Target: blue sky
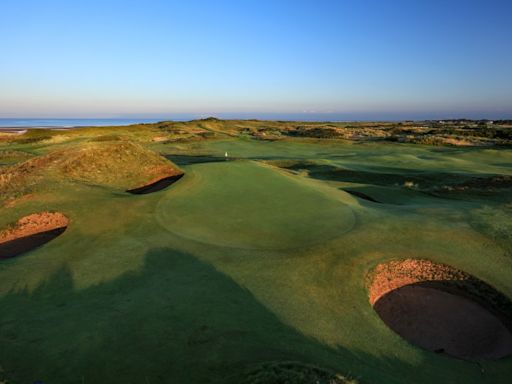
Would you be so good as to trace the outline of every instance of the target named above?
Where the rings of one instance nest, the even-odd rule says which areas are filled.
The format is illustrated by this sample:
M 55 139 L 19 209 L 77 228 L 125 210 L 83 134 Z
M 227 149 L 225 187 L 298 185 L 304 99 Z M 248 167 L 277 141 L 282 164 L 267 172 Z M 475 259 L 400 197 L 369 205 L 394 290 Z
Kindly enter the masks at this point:
M 334 116 L 339 119 L 477 117 L 512 117 L 512 1 L 432 0 L 427 1 L 381 0 L 250 1 L 146 0 L 101 1 L 1 0 L 0 5 L 0 117 L 168 117 L 188 115 L 212 115 L 234 117 Z

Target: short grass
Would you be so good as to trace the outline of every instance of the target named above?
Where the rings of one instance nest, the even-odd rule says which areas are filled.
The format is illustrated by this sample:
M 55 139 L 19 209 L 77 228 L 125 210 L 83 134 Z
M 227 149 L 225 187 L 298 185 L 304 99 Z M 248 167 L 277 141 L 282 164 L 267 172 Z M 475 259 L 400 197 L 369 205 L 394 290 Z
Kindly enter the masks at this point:
M 192 167 L 183 181 L 176 186 L 173 195 L 162 199 L 159 203 L 156 216 L 163 227 L 176 234 L 191 240 L 233 248 L 265 249 L 300 248 L 314 244 L 322 243 L 351 230 L 355 223 L 355 217 L 350 207 L 343 202 L 343 196 L 326 189 L 282 175 L 269 168 L 255 162 L 241 161 L 208 163 Z
M 187 175 L 165 191 L 135 197 L 115 188 L 63 178 L 25 200 L 0 208 L 0 227 L 32 212 L 47 210 L 64 212 L 71 222 L 63 236 L 23 256 L 0 262 L 0 378 L 16 384 L 36 382 L 71 384 L 134 383 L 242 383 L 259 367 L 291 361 L 318 367 L 369 384 L 430 383 L 509 383 L 512 358 L 476 364 L 436 355 L 410 345 L 388 329 L 369 305 L 364 276 L 378 263 L 397 258 L 427 258 L 463 269 L 512 297 L 512 241 L 509 235 L 511 195 L 499 192 L 482 198 L 466 193 L 437 196 L 424 193 L 422 183 L 450 181 L 450 175 L 512 174 L 512 151 L 508 149 L 462 149 L 378 143 L 354 143 L 297 139 L 272 142 L 229 138 L 202 141 L 152 142 L 150 133 L 138 142 L 173 158 Z M 306 172 L 290 172 L 261 160 L 300 161 L 359 171 L 366 176 L 355 180 L 316 177 Z M 8 148 L 42 154 L 89 142 L 90 138 L 83 131 L 81 140 L 52 144 L 30 143 L 4 144 Z M 378 173 L 419 175 L 420 189 L 409 188 L 400 183 L 376 183 Z M 350 187 L 376 195 L 383 205 L 361 200 L 341 190 Z M 105 128 L 101 135 L 116 134 Z M 222 160 L 226 151 L 232 160 Z

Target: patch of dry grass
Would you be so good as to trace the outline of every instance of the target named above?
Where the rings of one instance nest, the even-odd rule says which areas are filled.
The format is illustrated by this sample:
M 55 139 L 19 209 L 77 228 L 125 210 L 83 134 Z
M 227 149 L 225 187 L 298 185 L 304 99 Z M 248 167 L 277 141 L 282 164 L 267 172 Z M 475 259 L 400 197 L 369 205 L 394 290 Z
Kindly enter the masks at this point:
M 33 158 L 0 171 L 0 200 L 13 199 L 32 192 L 36 186 L 42 182 L 57 182 L 63 179 L 69 179 L 87 183 L 110 186 L 115 188 L 126 189 L 137 187 L 153 180 L 181 174 L 181 170 L 172 163 L 160 155 L 137 144 L 127 141 L 109 141 L 105 142 L 84 143 Z

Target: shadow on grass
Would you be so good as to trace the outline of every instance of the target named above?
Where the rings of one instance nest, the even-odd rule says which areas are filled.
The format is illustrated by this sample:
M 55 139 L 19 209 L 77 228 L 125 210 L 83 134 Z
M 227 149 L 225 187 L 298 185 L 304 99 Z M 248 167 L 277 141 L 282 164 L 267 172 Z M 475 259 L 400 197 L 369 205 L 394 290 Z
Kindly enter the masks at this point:
M 302 334 L 284 323 L 257 300 L 250 292 L 216 269 L 192 256 L 169 249 L 154 249 L 146 254 L 145 265 L 140 271 L 126 274 L 115 280 L 79 290 L 74 288 L 72 273 L 66 268 L 62 268 L 32 292 L 24 291 L 11 292 L 0 299 L 0 363 L 5 377 L 15 384 L 30 383 L 40 380 L 46 384 L 161 383 L 242 383 L 241 379 L 248 368 L 265 361 L 302 361 L 361 378 L 361 383 L 399 383 L 403 382 L 428 383 L 443 377 L 441 372 L 432 372 L 430 367 L 427 374 L 418 374 L 421 365 L 412 366 L 391 358 L 379 358 L 338 348 L 332 348 Z M 483 382 L 481 377 L 475 377 L 475 382 Z
M 307 171 L 309 177 L 322 180 L 345 182 L 372 185 L 380 187 L 391 187 L 397 189 L 406 189 L 410 192 L 414 191 L 421 195 L 440 199 L 482 201 L 491 199 L 495 202 L 502 203 L 508 203 L 512 201 L 512 194 L 510 194 L 510 176 L 504 175 L 482 174 L 477 177 L 473 174 L 465 173 L 430 171 L 417 171 L 403 168 L 373 167 L 369 170 L 352 170 L 330 165 L 306 161 L 284 161 L 275 161 L 273 165 L 292 171 Z M 383 203 L 390 203 L 387 201 L 377 201 Z M 364 199 L 365 197 L 357 196 Z
M 434 172 L 412 171 L 411 169 L 393 168 L 375 168 L 371 171 L 361 170 L 352 170 L 325 164 L 318 164 L 310 162 L 294 162 L 277 166 L 294 171 L 307 170 L 310 177 L 322 180 L 327 180 L 366 184 L 370 184 L 389 187 L 394 186 L 402 186 L 408 183 L 413 183 L 421 188 L 431 188 L 454 183 L 455 182 L 462 182 L 470 179 L 471 175 L 463 173 Z
M 226 161 L 225 157 L 209 155 L 176 155 L 165 155 L 165 159 L 166 158 L 174 163 L 179 166 L 198 164 L 202 163 L 206 163 Z
M 166 158 L 174 163 L 179 166 L 193 165 L 196 164 L 216 162 L 223 162 L 227 160 L 238 160 L 242 159 L 249 160 L 262 161 L 289 160 L 295 160 L 294 156 L 289 158 L 285 156 L 274 156 L 270 155 L 266 156 L 236 156 L 228 156 L 228 159 L 224 156 L 206 155 L 187 155 L 169 154 L 164 156 Z

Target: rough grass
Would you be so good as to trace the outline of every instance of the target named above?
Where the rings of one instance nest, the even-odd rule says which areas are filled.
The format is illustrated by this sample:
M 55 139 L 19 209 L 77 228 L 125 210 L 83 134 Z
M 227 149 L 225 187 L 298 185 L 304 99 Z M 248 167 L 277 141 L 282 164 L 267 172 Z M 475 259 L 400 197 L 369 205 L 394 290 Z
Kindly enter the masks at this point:
M 25 160 L 35 155 L 29 153 L 29 152 L 17 150 L 3 149 L 5 150 L 0 150 L 0 166 L 1 164 L 10 163 L 14 163 Z
M 183 122 L 167 121 L 118 127 L 87 127 L 69 130 L 33 129 L 22 135 L 6 136 L 5 141 L 21 144 L 52 144 L 111 134 L 126 137 L 133 141 L 150 142 L 155 138 L 159 141 L 182 142 L 231 137 L 247 137 L 267 141 L 282 140 L 290 137 L 297 138 L 329 139 L 358 141 L 385 141 L 440 146 L 470 147 L 504 145 L 512 145 L 512 131 L 507 122 L 497 122 L 492 126 L 482 122 L 456 121 L 439 123 L 434 121 L 402 122 L 315 122 L 248 120 L 222 120 L 213 118 Z
M 108 142 L 108 143 L 84 145 L 70 152 L 58 153 L 59 158 L 56 165 L 57 169 L 63 176 L 82 181 L 126 189 L 140 186 L 156 178 L 176 175 L 182 172 L 169 161 L 155 152 L 148 150 L 137 144 L 129 142 Z
M 110 141 L 106 142 L 83 143 L 30 159 L 17 165 L 0 170 L 0 198 L 6 199 L 13 198 L 32 192 L 37 185 L 42 181 L 65 179 L 106 186 L 121 189 L 129 189 L 144 185 L 157 179 L 176 175 L 182 173 L 175 165 L 160 155 L 137 144 L 127 141 Z

